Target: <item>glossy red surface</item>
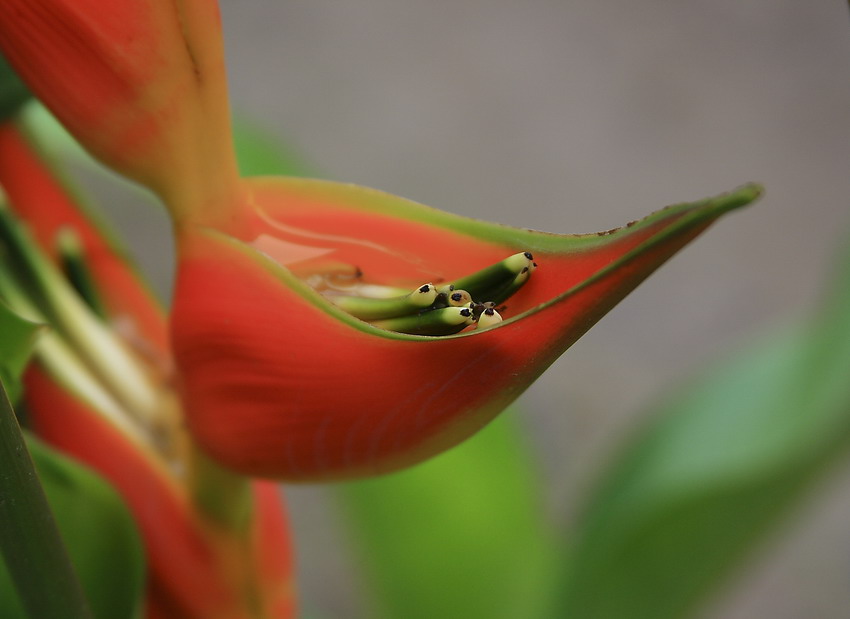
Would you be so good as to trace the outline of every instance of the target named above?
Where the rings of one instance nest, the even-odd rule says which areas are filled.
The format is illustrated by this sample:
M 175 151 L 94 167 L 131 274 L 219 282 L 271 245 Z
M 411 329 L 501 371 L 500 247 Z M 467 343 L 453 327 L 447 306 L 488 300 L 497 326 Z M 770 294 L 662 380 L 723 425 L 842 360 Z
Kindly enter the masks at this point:
M 318 295 L 301 284 L 283 264 L 306 271 L 325 262 L 356 264 L 370 280 L 386 283 L 456 277 L 528 248 L 529 232 L 502 229 L 501 240 L 480 240 L 452 229 L 367 211 L 357 205 L 362 189 L 352 187 L 348 204 L 335 190 L 333 202 L 317 201 L 315 193 L 302 203 L 302 192 L 284 181 L 268 181 L 254 194 L 253 209 L 262 209 L 251 235 L 240 229 L 243 241 L 204 229 L 184 229 L 179 239 L 180 261 L 172 320 L 175 357 L 192 433 L 216 458 L 241 472 L 298 481 L 345 478 L 393 470 L 427 458 L 463 440 L 485 424 L 532 383 L 545 368 L 635 286 L 718 216 L 705 209 L 676 209 L 587 243 L 563 236 L 564 251 L 555 251 L 551 235 L 546 235 L 548 251 L 533 250 L 540 267 L 509 305 L 505 321 L 495 328 L 446 338 L 396 338 L 364 323 L 344 318 Z M 279 234 L 286 243 L 276 252 L 269 240 L 257 250 L 257 238 Z M 304 261 L 304 246 L 328 251 Z

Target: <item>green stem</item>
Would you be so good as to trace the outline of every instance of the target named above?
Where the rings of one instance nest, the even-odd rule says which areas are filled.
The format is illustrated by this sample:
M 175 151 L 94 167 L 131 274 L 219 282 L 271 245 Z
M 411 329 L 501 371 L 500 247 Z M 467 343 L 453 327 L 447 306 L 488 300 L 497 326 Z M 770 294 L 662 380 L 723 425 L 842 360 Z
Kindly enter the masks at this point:
M 97 285 L 88 264 L 83 245 L 79 237 L 72 228 L 63 228 L 57 235 L 57 247 L 65 274 L 69 282 L 93 313 L 104 322 L 108 321 L 108 315 L 99 293 Z
M 25 290 L 24 294 L 46 318 L 76 350 L 90 368 L 110 389 L 126 408 L 144 423 L 150 423 L 157 417 L 155 390 L 138 362 L 88 307 L 70 285 L 41 252 L 19 224 L 5 205 L 0 205 L 0 239 L 6 248 L 12 273 L 6 284 L 10 288 L 16 276 Z
M 91 619 L 91 613 L 65 548 L 46 498 L 40 484 L 4 387 L 0 384 L 0 548 L 10 574 L 26 610 L 32 619 Z
M 253 505 L 251 478 L 229 471 L 205 455 L 201 450 L 194 447 L 192 457 L 192 478 L 190 482 L 193 503 L 197 506 L 198 511 L 214 522 L 232 531 L 244 531 L 251 521 Z

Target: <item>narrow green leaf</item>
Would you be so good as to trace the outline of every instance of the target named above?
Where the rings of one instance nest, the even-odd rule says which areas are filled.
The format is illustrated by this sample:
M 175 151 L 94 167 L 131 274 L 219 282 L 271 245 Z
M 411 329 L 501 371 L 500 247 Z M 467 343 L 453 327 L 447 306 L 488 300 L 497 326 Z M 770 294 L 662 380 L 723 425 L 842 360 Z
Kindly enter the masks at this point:
M 87 619 L 91 615 L 37 476 L 4 388 L 0 382 L 0 552 L 24 607 L 32 619 Z
M 27 443 L 49 503 L 54 513 L 73 564 L 79 577 L 94 617 L 100 619 L 120 619 L 140 616 L 145 572 L 142 544 L 131 515 L 119 496 L 106 481 L 89 469 L 64 456 L 37 440 L 30 438 Z M 0 616 L 5 618 L 24 617 L 23 605 L 17 597 L 4 565 L 0 561 Z
M 51 113 L 38 100 L 33 100 L 21 110 L 19 118 L 27 133 L 31 135 L 39 148 L 51 158 L 60 158 L 68 162 L 80 163 L 93 170 L 98 170 L 110 177 L 117 177 L 117 175 L 94 159 L 82 147 Z
M 818 475 L 850 448 L 850 333 L 850 265 L 849 261 L 823 310 L 810 321 L 791 329 L 777 332 L 698 381 L 663 408 L 626 448 L 601 484 L 580 521 L 564 583 L 564 594 L 555 616 L 607 619 L 613 617 L 662 619 L 685 616 L 719 583 L 804 495 Z
M 537 616 L 548 594 L 554 559 L 552 530 L 541 509 L 541 487 L 513 413 L 508 413 L 460 446 L 418 467 L 385 477 L 340 486 L 340 502 L 366 582 L 374 597 L 374 617 L 494 619 Z

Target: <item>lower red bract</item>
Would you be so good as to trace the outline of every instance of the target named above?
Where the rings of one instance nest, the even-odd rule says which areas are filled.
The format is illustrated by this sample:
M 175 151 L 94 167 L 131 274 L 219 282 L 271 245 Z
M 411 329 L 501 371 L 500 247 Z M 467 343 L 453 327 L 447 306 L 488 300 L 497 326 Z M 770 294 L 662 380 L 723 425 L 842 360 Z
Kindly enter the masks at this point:
M 46 441 L 95 469 L 110 481 L 123 497 L 133 513 L 144 540 L 148 566 L 147 616 L 156 617 L 204 619 L 265 616 L 286 619 L 294 616 L 291 555 L 286 521 L 276 486 L 265 482 L 253 482 L 255 516 L 251 527 L 237 536 L 204 520 L 194 509 L 182 490 L 151 457 L 91 411 L 35 366 L 26 375 L 27 398 L 34 428 Z

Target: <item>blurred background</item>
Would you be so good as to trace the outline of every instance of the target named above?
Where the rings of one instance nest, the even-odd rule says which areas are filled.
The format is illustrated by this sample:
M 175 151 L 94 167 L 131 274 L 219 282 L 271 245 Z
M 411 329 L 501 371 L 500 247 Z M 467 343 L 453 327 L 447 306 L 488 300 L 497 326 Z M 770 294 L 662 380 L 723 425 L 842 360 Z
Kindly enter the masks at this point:
M 520 399 L 521 416 L 547 488 L 546 505 L 552 517 L 567 523 L 600 465 L 641 417 L 667 390 L 768 327 L 803 314 L 815 304 L 841 243 L 850 238 L 850 28 L 846 3 L 785 0 L 645 1 L 541 0 L 433 0 L 429 2 L 304 0 L 274 1 L 221 0 L 234 109 L 292 147 L 323 177 L 375 187 L 459 214 L 553 232 L 590 232 L 616 227 L 666 205 L 707 197 L 751 180 L 764 183 L 768 193 L 757 205 L 725 218 L 653 276 L 584 337 Z M 850 607 L 850 468 L 833 476 L 706 610 L 703 617 L 752 618 L 838 617 Z M 303 605 L 331 617 L 351 617 L 359 605 L 357 571 L 340 530 L 334 500 L 325 488 L 290 487 L 287 492 L 297 540 Z M 165 215 L 114 200 L 114 212 L 163 294 L 168 294 L 172 270 Z

